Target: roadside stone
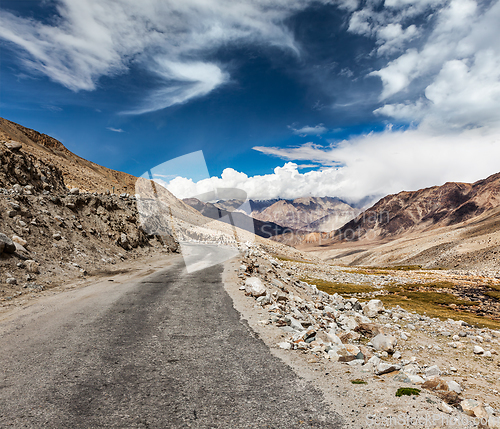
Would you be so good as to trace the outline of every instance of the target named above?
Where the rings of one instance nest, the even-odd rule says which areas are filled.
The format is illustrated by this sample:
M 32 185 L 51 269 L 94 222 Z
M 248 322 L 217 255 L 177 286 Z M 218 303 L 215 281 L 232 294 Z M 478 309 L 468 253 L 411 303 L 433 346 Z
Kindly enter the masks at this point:
M 26 247 L 28 243 L 27 241 L 20 237 L 16 235 L 15 235 L 13 236 L 12 237 L 12 241 L 15 243 L 17 243 L 24 247 Z
M 456 382 L 452 380 L 449 380 L 448 382 L 447 380 L 448 390 L 453 391 L 459 394 L 462 392 L 462 389 L 460 385 Z
M 375 371 L 377 375 L 381 375 L 392 372 L 401 370 L 401 365 L 392 364 L 384 362 L 380 362 L 377 366 Z
M 266 289 L 264 285 L 261 280 L 257 277 L 250 277 L 246 279 L 245 284 L 245 291 L 255 297 L 257 297 L 264 296 L 266 293 Z
M 396 346 L 397 342 L 396 338 L 392 336 L 383 334 L 379 334 L 371 340 L 371 342 L 376 351 L 384 351 L 390 353 L 394 352 L 394 347 Z
M 442 401 L 438 406 L 438 410 L 439 410 L 447 414 L 452 414 L 453 412 L 453 408 L 444 401 Z
M 474 399 L 466 399 L 460 402 L 460 406 L 463 412 L 468 415 L 472 417 L 480 417 L 487 416 L 487 414 L 484 408 L 480 402 Z
M 484 353 L 484 349 L 481 347 L 476 345 L 475 347 L 474 345 L 473 353 L 476 354 L 482 354 Z
M 375 300 L 371 300 L 367 303 L 365 305 L 363 309 L 363 314 L 367 316 L 368 317 L 373 318 L 384 311 L 384 307 L 382 301 L 377 299 L 373 299 Z
M 72 195 L 79 195 L 80 193 L 80 189 L 75 187 L 76 188 L 71 188 L 69 192 Z
M 290 350 L 292 347 L 292 345 L 288 342 L 281 342 L 277 344 L 279 345 L 278 346 L 282 349 L 286 350 Z
M 17 285 L 17 279 L 12 277 L 8 277 L 6 280 L 6 283 L 10 285 Z
M 442 375 L 441 374 L 441 372 L 438 366 L 436 365 L 434 365 L 425 369 L 425 374 L 426 378 L 429 378 Z

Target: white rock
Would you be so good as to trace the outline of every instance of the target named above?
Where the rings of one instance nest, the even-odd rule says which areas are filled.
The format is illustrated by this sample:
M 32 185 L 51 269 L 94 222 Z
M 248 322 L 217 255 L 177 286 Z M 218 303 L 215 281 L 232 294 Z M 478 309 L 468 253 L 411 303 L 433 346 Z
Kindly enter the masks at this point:
M 16 235 L 15 235 L 13 236 L 12 237 L 12 241 L 15 243 L 17 243 L 24 247 L 26 247 L 28 243 L 27 241 L 20 237 Z
M 292 347 L 292 345 L 288 342 L 281 342 L 277 344 L 279 345 L 278 346 L 282 349 L 286 350 L 290 350 Z
M 442 411 L 443 412 L 448 414 L 452 414 L 453 412 L 453 408 L 445 402 L 443 400 L 438 406 L 438 410 Z
M 380 362 L 377 366 L 375 371 L 377 375 L 380 375 L 395 371 L 397 371 L 401 369 L 400 365 L 392 364 L 384 362 Z
M 486 351 L 483 353 L 483 357 L 490 357 L 492 356 L 491 351 Z
M 290 323 L 290 327 L 294 329 L 299 331 L 303 331 L 304 329 L 303 325 L 297 320 L 294 318 L 290 316 L 287 316 L 287 320 L 288 319 Z
M 328 351 L 328 355 L 330 359 L 330 360 L 335 361 L 335 362 L 339 360 L 339 356 L 337 352 L 334 350 L 330 350 Z
M 406 341 L 407 339 L 408 341 L 408 336 L 405 334 L 407 333 L 401 332 L 400 337 L 401 339 Z
M 441 375 L 441 372 L 438 366 L 436 365 L 434 365 L 425 369 L 425 376 L 428 378 Z
M 377 299 L 374 299 L 365 304 L 363 311 L 364 315 L 371 318 L 375 317 L 380 313 L 384 312 L 384 307 L 382 301 Z
M 418 375 L 415 375 L 407 374 L 407 376 L 410 380 L 412 383 L 417 384 L 422 384 L 424 383 L 424 379 Z
M 400 352 L 398 351 L 397 351 L 393 354 L 393 358 L 396 359 L 401 359 L 402 356 Z
M 452 380 L 448 380 L 450 381 L 447 381 L 448 389 L 451 391 L 453 391 L 459 394 L 462 392 L 462 389 L 460 385 L 456 382 Z
M 375 349 L 375 350 L 380 351 L 393 352 L 394 348 L 397 343 L 397 341 L 395 337 L 389 335 L 381 334 L 376 335 L 371 341 L 371 343 Z
M 484 353 L 484 349 L 481 347 L 476 345 L 475 347 L 474 345 L 473 353 L 476 354 L 482 354 Z
M 328 332 L 326 332 L 327 339 L 333 344 L 340 345 L 342 345 L 342 341 L 340 339 L 331 328 Z
M 253 296 L 255 297 L 259 297 L 265 295 L 266 295 L 266 289 L 261 280 L 257 277 L 250 277 L 246 279 L 245 284 L 245 290 Z

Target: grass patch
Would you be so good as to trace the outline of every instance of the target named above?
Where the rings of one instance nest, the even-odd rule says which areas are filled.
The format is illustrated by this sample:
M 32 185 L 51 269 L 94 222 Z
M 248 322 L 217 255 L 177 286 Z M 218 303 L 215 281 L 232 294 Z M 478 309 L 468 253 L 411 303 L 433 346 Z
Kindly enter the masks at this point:
M 462 320 L 474 326 L 482 327 L 486 327 L 497 330 L 500 329 L 500 321 L 495 320 L 480 316 L 464 311 L 458 311 L 446 306 L 433 303 L 433 302 L 426 299 L 421 300 L 408 298 L 406 295 L 386 295 L 384 296 L 377 296 L 377 299 L 380 299 L 386 307 L 393 307 L 397 305 L 408 311 L 415 311 L 420 314 L 425 314 L 430 317 L 434 318 L 438 318 L 444 321 L 449 318 L 455 320 Z M 461 302 L 458 298 L 453 296 L 457 300 Z M 445 294 L 449 296 L 451 294 Z
M 357 267 L 352 270 L 343 270 L 346 272 L 354 272 L 359 274 L 376 275 L 388 275 L 395 271 L 408 271 L 421 270 L 423 266 L 419 265 L 402 265 L 400 266 L 374 267 L 372 266 L 361 267 Z
M 496 291 L 496 290 L 494 291 L 489 291 L 485 292 L 485 295 L 490 296 L 490 297 L 500 301 L 500 291 Z
M 357 385 L 364 385 L 368 384 L 367 382 L 361 379 L 355 379 L 350 381 L 352 382 L 350 383 Z
M 319 289 L 331 295 L 337 293 L 340 295 L 345 295 L 349 294 L 356 293 L 372 292 L 378 290 L 370 285 L 362 285 L 343 283 L 337 283 L 315 278 L 310 278 L 306 277 L 299 280 L 312 284 L 316 285 Z
M 273 255 L 275 259 L 282 261 L 289 262 L 299 263 L 303 263 L 312 264 L 312 262 L 308 261 L 295 259 L 282 256 L 274 255 Z
M 399 397 L 404 396 L 410 396 L 414 395 L 419 396 L 419 395 L 421 391 L 420 389 L 412 388 L 399 388 L 396 393 L 396 396 Z

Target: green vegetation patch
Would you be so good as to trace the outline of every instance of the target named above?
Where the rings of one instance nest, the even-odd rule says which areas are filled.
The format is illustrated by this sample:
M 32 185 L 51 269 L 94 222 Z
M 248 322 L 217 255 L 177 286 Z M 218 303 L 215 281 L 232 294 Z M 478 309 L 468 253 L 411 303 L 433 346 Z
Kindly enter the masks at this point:
M 361 379 L 355 379 L 350 381 L 352 382 L 350 383 L 357 385 L 364 385 L 368 384 L 367 382 Z
M 312 262 L 308 261 L 295 259 L 282 256 L 274 255 L 273 256 L 274 258 L 281 261 L 297 263 L 303 263 L 312 264 Z
M 490 296 L 490 297 L 500 301 L 500 291 L 487 291 L 486 293 L 485 291 L 485 295 Z
M 363 293 L 376 291 L 377 289 L 369 285 L 359 285 L 355 284 L 343 283 L 332 282 L 320 279 L 304 277 L 299 280 L 312 284 L 316 285 L 319 289 L 331 295 L 336 293 L 340 295 L 346 295 L 354 293 Z
M 397 398 L 398 397 L 405 396 L 410 396 L 414 395 L 419 396 L 419 395 L 421 391 L 420 389 L 412 388 L 399 388 L 396 393 Z

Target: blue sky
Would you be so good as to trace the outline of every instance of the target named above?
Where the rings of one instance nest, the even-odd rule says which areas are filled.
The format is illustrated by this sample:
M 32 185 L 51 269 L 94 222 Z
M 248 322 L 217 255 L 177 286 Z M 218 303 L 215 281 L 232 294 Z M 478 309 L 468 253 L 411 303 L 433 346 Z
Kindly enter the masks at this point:
M 143 0 L 104 0 L 2 1 L 0 23 L 0 116 L 55 137 L 80 156 L 106 166 L 138 175 L 158 164 L 202 149 L 211 176 L 218 186 L 243 188 L 253 198 L 298 197 L 307 195 L 336 196 L 353 200 L 443 183 L 448 180 L 473 181 L 498 171 L 500 108 L 499 2 L 467 0 L 337 0 Z M 199 193 L 206 186 L 187 174 L 172 190 L 180 196 Z

